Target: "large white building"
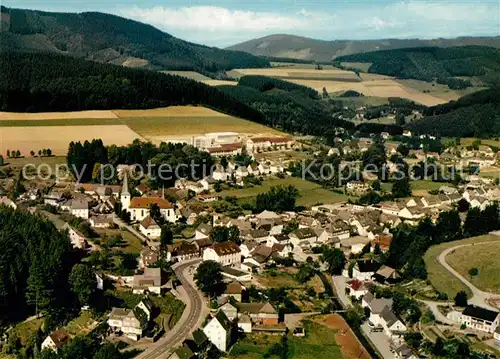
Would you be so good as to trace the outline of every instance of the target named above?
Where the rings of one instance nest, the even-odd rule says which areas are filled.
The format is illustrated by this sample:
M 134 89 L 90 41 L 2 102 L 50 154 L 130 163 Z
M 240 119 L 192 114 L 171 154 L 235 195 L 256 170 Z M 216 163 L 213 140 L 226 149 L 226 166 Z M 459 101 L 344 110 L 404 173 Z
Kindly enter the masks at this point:
M 199 136 L 193 136 L 191 141 L 193 146 L 197 148 L 204 149 L 215 147 L 222 145 L 230 144 L 238 142 L 239 138 L 238 133 L 234 132 L 216 132 L 212 133 L 207 133 L 203 135 Z
M 222 352 L 226 352 L 230 345 L 231 333 L 231 323 L 223 311 L 219 311 L 207 324 L 203 329 L 203 331 L 209 340 Z
M 203 260 L 206 261 L 211 260 L 219 263 L 224 266 L 234 266 L 239 267 L 241 264 L 241 251 L 239 247 L 236 243 L 232 242 L 223 242 L 221 243 L 216 243 L 211 246 L 206 248 L 203 253 Z
M 493 333 L 499 325 L 500 319 L 500 314 L 498 311 L 494 311 L 480 307 L 472 305 L 468 305 L 462 313 L 461 317 L 461 321 L 468 328 L 489 333 Z

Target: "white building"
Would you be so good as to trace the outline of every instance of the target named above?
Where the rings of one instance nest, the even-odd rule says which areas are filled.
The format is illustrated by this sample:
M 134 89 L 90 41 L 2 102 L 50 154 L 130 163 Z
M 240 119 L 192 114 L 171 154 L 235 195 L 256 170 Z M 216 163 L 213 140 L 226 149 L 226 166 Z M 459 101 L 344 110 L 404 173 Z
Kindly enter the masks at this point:
M 161 227 L 157 224 L 155 220 L 149 216 L 146 216 L 140 223 L 139 228 L 140 232 L 144 234 L 147 237 L 151 239 L 155 239 L 160 238 L 161 234 Z
M 41 350 L 48 349 L 46 350 L 51 350 L 55 352 L 57 352 L 70 338 L 67 333 L 63 330 L 56 330 L 45 338 L 41 345 Z
M 494 333 L 499 324 L 500 316 L 498 311 L 494 311 L 490 310 L 480 307 L 472 305 L 468 305 L 462 313 L 461 320 L 468 328 L 489 333 Z
M 89 218 L 89 208 L 88 201 L 83 199 L 74 199 L 71 201 L 70 210 L 72 215 L 80 218 L 87 219 Z
M 130 202 L 128 210 L 131 216 L 131 220 L 136 221 L 141 221 L 150 215 L 150 207 L 155 204 L 159 207 L 160 213 L 164 219 L 170 222 L 175 222 L 177 218 L 174 207 L 169 201 L 158 197 L 134 197 Z
M 67 223 L 65 223 L 61 229 L 62 231 L 67 230 L 73 248 L 84 249 L 87 247 L 87 242 L 85 236 L 78 231 L 73 228 Z
M 203 253 L 203 261 L 211 260 L 219 263 L 224 266 L 231 266 L 240 267 L 241 263 L 241 251 L 239 247 L 236 243 L 232 242 L 224 242 L 220 243 L 216 243 L 211 246 L 206 248 Z
M 231 324 L 229 320 L 223 311 L 219 311 L 207 324 L 203 329 L 203 331 L 209 340 L 222 352 L 226 352 L 230 345 L 231 335 Z

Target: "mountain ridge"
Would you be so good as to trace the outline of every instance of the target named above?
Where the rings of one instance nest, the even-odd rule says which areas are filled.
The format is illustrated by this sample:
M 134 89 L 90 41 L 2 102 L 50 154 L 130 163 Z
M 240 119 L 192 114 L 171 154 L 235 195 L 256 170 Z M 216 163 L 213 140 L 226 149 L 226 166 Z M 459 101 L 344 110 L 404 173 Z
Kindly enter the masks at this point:
M 500 48 L 500 36 L 466 36 L 454 38 L 420 39 L 389 39 L 367 40 L 323 40 L 294 35 L 284 34 L 273 34 L 261 38 L 253 39 L 227 47 L 228 50 L 244 51 L 256 56 L 261 56 L 279 58 L 287 58 L 320 62 L 328 62 L 338 57 L 366 52 L 404 48 L 433 46 L 438 47 L 448 47 L 472 45 L 489 46 L 489 47 Z
M 214 73 L 235 68 L 269 67 L 269 62 L 244 52 L 226 50 L 188 42 L 175 37 L 150 25 L 115 15 L 98 12 L 64 13 L 10 8 L 2 6 L 0 11 L 1 15 L 0 28 L 0 51 L 52 52 L 80 57 L 94 61 L 158 70 L 192 70 L 204 73 Z

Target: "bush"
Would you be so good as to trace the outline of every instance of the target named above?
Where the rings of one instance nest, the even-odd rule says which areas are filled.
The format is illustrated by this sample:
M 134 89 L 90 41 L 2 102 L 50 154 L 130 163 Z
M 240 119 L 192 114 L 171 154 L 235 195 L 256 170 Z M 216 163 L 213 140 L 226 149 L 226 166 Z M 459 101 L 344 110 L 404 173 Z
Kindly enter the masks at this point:
M 479 270 L 478 269 L 474 267 L 474 268 L 469 269 L 469 271 L 468 272 L 470 276 L 477 276 L 479 274 Z

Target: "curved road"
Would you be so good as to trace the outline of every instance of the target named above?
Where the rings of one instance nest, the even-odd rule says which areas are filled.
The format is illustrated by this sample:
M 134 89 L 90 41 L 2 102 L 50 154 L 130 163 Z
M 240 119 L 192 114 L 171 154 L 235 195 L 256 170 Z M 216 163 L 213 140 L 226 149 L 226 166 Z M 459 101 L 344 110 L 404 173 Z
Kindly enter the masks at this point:
M 455 246 L 442 251 L 438 258 L 440 264 L 444 266 L 448 271 L 456 277 L 472 291 L 473 297 L 468 300 L 468 303 L 471 304 L 484 307 L 491 310 L 499 310 L 487 304 L 487 300 L 493 298 L 500 298 L 500 295 L 488 292 L 482 291 L 476 287 L 459 273 L 450 266 L 446 261 L 446 256 L 455 250 L 459 248 L 471 246 L 475 246 L 485 244 L 495 243 L 496 242 L 492 241 L 487 242 L 480 242 L 472 244 L 464 244 Z
M 190 266 L 198 264 L 202 260 L 198 260 L 183 262 L 174 268 L 175 274 L 180 281 L 187 295 L 186 307 L 183 314 L 180 319 L 172 329 L 162 338 L 150 346 L 135 358 L 140 359 L 145 359 L 168 358 L 175 346 L 183 341 L 189 336 L 191 332 L 197 329 L 203 318 L 204 312 L 204 299 L 194 286 L 194 284 L 187 278 L 186 271 Z

